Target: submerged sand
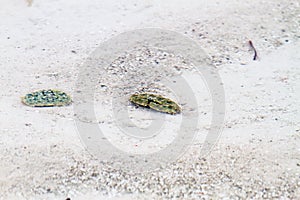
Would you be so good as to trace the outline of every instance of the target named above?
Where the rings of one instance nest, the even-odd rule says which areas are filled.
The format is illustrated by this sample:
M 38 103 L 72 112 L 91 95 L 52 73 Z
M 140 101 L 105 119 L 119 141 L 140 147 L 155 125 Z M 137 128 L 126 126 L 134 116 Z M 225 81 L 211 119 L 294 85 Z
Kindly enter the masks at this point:
M 1 78 L 0 105 L 0 199 L 88 199 L 200 199 L 247 199 L 300 199 L 300 135 L 299 112 L 300 87 L 299 83 L 300 45 L 300 6 L 298 1 L 286 1 L 278 0 L 262 2 L 257 0 L 247 1 L 236 0 L 223 2 L 215 1 L 138 1 L 114 2 L 106 0 L 102 1 L 31 1 L 29 7 L 27 2 L 5 0 L 0 2 L 0 42 L 0 74 Z M 146 27 L 155 27 L 175 31 L 190 37 L 203 48 L 218 70 L 223 83 L 225 93 L 226 115 L 223 130 L 216 145 L 208 155 L 202 155 L 199 149 L 202 139 L 206 136 L 210 123 L 210 100 L 203 100 L 203 104 L 199 105 L 201 117 L 195 142 L 177 161 L 160 170 L 141 174 L 136 174 L 111 168 L 109 162 L 118 162 L 118 159 L 100 163 L 87 152 L 76 129 L 73 106 L 66 107 L 37 109 L 24 106 L 19 98 L 32 91 L 47 88 L 60 89 L 74 96 L 79 69 L 94 50 L 104 41 L 122 32 Z M 103 121 L 114 122 L 108 110 L 95 106 L 95 111 L 98 115 L 97 123 Z M 253 62 L 253 52 L 247 43 L 251 40 L 258 52 L 259 60 Z M 109 94 L 102 98 L 94 98 L 109 105 Z M 135 146 L 135 151 L 144 151 L 142 142 Z M 122 147 L 122 140 L 115 139 Z M 145 115 L 145 124 L 150 116 Z M 193 80 L 197 84 L 198 79 Z

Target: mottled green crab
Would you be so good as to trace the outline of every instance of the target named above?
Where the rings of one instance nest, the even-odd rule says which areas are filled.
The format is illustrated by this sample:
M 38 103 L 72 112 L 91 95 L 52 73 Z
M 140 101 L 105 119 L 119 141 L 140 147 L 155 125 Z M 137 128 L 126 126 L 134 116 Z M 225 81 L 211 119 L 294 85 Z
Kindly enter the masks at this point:
M 47 89 L 49 90 L 42 90 L 36 91 L 32 93 L 27 94 L 23 97 L 21 98 L 23 103 L 26 105 L 33 107 L 47 107 L 60 106 L 64 106 L 68 105 L 72 102 L 71 97 L 64 92 L 57 90 Z
M 130 100 L 132 103 L 145 107 L 153 109 L 157 111 L 166 113 L 171 114 L 175 114 L 180 113 L 181 109 L 175 102 L 171 100 L 160 95 L 151 94 L 145 93 L 141 93 L 143 94 L 135 94 L 131 95 Z

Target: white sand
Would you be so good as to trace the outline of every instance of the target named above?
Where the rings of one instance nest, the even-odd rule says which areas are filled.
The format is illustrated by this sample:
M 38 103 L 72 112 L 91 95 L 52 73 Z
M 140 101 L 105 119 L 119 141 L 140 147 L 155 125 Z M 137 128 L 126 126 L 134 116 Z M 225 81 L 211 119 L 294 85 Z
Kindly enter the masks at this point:
M 270 198 L 295 199 L 300 198 L 300 126 L 299 122 L 300 86 L 299 82 L 300 70 L 300 6 L 298 0 L 248 1 L 237 0 L 227 1 L 207 1 L 201 0 L 177 1 L 124 1 L 92 0 L 64 1 L 34 0 L 29 8 L 26 1 L 10 0 L 1 0 L 0 5 L 0 74 L 1 78 L 0 105 L 0 199 L 64 199 L 68 197 L 72 199 L 105 199 L 110 198 L 131 199 L 155 199 L 174 198 L 189 199 L 202 197 L 206 199 L 260 198 Z M 79 67 L 92 52 L 105 40 L 122 32 L 146 27 L 157 27 L 176 31 L 194 39 L 212 58 L 218 69 L 224 84 L 226 99 L 226 118 L 222 134 L 215 149 L 203 160 L 197 151 L 197 143 L 175 165 L 159 172 L 137 176 L 137 186 L 133 179 L 121 173 L 98 165 L 85 150 L 77 133 L 73 117 L 73 107 L 51 108 L 39 109 L 27 107 L 20 103 L 20 97 L 31 91 L 44 88 L 58 88 L 73 95 Z M 259 53 L 260 60 L 252 61 L 253 54 L 247 45 L 248 40 L 252 40 Z M 153 185 L 141 193 L 130 194 L 135 190 L 151 180 Z M 127 183 L 128 187 L 110 175 L 118 174 Z M 199 130 L 199 137 L 208 128 L 204 124 Z M 157 185 L 156 177 L 164 181 L 162 186 Z M 175 181 L 180 182 L 183 188 L 176 186 Z M 162 194 L 162 188 L 169 188 L 166 193 Z

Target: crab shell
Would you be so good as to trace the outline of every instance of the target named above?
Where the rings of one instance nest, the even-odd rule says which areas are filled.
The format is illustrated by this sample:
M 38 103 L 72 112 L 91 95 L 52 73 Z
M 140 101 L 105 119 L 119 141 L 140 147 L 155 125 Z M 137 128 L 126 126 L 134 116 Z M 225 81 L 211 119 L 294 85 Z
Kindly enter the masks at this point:
M 64 92 L 57 90 L 47 89 L 49 90 L 42 90 L 36 91 L 32 93 L 27 94 L 23 97 L 21 97 L 22 102 L 26 105 L 28 106 L 35 107 L 47 107 L 60 106 L 64 106 L 68 105 L 72 102 L 71 97 Z
M 160 95 L 151 94 L 145 93 L 141 93 L 143 94 L 135 94 L 131 95 L 130 100 L 132 103 L 145 107 L 150 108 L 157 111 L 166 113 L 171 114 L 175 114 L 180 113 L 181 110 L 179 106 L 173 101 Z

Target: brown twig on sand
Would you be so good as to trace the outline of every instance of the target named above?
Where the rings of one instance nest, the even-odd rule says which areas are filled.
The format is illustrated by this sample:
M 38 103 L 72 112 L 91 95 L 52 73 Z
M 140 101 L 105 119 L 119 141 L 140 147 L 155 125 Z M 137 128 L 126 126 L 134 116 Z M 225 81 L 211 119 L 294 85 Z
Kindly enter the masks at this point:
M 253 60 L 257 60 L 258 58 L 257 52 L 251 40 L 249 40 L 249 44 L 251 48 L 254 52 L 254 55 Z

